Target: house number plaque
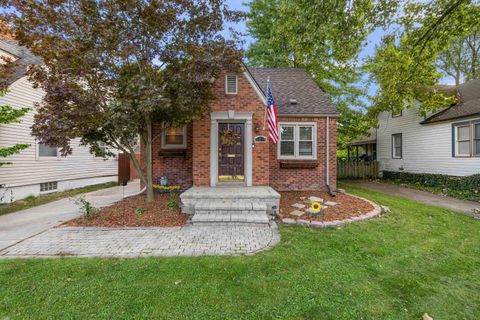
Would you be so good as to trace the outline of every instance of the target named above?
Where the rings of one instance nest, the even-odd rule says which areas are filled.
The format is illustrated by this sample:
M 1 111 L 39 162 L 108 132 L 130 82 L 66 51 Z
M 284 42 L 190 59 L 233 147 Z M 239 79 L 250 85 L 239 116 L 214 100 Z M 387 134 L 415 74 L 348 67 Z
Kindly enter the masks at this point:
M 267 141 L 267 137 L 265 136 L 256 136 L 254 139 L 255 143 L 265 143 Z

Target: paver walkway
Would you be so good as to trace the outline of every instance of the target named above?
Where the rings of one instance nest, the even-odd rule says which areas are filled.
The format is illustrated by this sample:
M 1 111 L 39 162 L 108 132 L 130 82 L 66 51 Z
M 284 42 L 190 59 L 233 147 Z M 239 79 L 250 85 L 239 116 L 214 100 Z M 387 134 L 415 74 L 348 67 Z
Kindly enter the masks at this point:
M 66 198 L 35 207 L 20 211 L 0 216 L 0 250 L 4 249 L 24 239 L 35 235 L 67 221 L 77 217 L 81 214 L 77 205 L 75 205 L 75 198 L 82 196 L 96 207 L 106 206 L 122 199 L 123 194 L 128 195 L 137 193 L 140 189 L 139 181 L 129 182 L 124 191 L 122 186 L 104 189 L 93 192 L 75 196 L 71 198 Z
M 461 212 L 479 219 L 480 215 L 476 215 L 473 213 L 473 209 L 480 208 L 480 203 L 472 201 L 461 200 L 459 199 L 437 195 L 424 191 L 409 188 L 387 183 L 367 181 L 348 181 L 348 184 L 352 184 L 361 187 L 411 200 L 448 209 L 454 211 Z
M 252 254 L 276 244 L 280 238 L 276 225 L 273 221 L 271 224 L 231 224 L 202 226 L 192 225 L 175 228 L 126 228 L 122 229 L 110 228 L 93 228 L 63 227 L 53 228 L 8 248 L 0 251 L 0 258 L 71 256 L 96 257 L 128 257 L 151 256 L 186 256 L 209 255 L 229 255 Z

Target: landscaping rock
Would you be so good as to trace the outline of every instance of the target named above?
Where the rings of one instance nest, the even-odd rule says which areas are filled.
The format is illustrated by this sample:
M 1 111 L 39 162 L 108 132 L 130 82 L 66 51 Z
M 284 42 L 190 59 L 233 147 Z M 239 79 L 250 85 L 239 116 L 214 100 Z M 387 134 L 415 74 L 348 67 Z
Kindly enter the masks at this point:
M 286 218 L 282 219 L 282 222 L 285 224 L 296 224 L 296 221 L 293 219 L 289 218 Z
M 316 221 L 312 221 L 310 224 L 311 227 L 316 228 L 321 228 L 325 227 L 325 223 L 324 222 Z
M 390 213 L 391 211 L 389 207 L 385 206 L 380 206 L 381 208 L 381 213 Z
M 305 214 L 305 212 L 298 210 L 293 210 L 295 211 L 291 211 L 290 214 L 291 215 L 299 217 Z
M 298 221 L 297 219 L 297 224 L 308 226 L 310 223 L 310 221 L 306 220 L 299 219 Z
M 298 198 L 301 200 L 304 201 L 308 198 L 307 197 L 303 196 L 302 196 Z
M 422 320 L 432 320 L 434 319 L 427 314 L 429 313 L 425 313 L 424 315 L 423 313 Z
M 337 191 L 339 193 L 346 194 L 346 191 L 344 189 L 338 188 Z
M 312 196 L 310 198 L 309 196 L 309 201 L 310 203 L 317 202 L 321 203 L 325 200 L 323 199 L 318 197 Z
M 325 205 L 329 206 L 333 206 L 337 205 L 337 203 L 332 201 L 329 201 L 325 202 Z
M 476 214 L 480 214 L 480 208 L 476 208 L 472 209 L 473 213 Z
M 305 206 L 304 204 L 296 203 L 291 206 L 294 207 L 298 209 L 302 209 L 306 207 Z

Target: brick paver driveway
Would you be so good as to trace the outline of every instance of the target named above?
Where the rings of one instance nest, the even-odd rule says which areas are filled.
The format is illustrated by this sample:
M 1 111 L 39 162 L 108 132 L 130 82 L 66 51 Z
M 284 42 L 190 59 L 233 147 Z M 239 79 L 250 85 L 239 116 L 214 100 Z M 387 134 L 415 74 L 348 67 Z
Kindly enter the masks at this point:
M 52 228 L 40 234 L 22 241 L 0 251 L 0 258 L 31 257 L 79 256 L 88 257 L 129 257 L 152 256 L 185 256 L 208 255 L 231 255 L 252 254 L 275 245 L 280 239 L 276 224 L 272 222 L 271 224 L 232 224 L 197 226 L 199 225 L 188 225 L 184 227 L 174 228 L 94 228 L 64 227 Z

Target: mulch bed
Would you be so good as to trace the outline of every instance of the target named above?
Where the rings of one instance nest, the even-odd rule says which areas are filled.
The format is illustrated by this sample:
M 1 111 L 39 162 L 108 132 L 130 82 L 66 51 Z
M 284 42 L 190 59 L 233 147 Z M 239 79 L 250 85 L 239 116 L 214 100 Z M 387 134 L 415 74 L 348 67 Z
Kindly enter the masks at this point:
M 311 191 L 289 191 L 287 192 L 280 192 L 281 196 L 280 207 L 280 219 L 288 218 L 296 220 L 301 219 L 311 221 L 319 221 L 323 222 L 347 219 L 365 214 L 373 210 L 374 208 L 371 204 L 361 199 L 337 192 L 336 198 L 325 192 Z M 311 207 L 308 199 L 312 196 L 318 197 L 324 199 L 324 202 L 330 201 L 338 203 L 334 206 L 324 206 L 322 202 L 323 211 L 315 218 L 306 210 Z M 304 211 L 306 213 L 300 217 L 288 214 L 295 210 Z M 291 206 L 297 203 L 304 204 L 306 208 L 300 209 Z
M 185 225 L 189 216 L 180 212 L 180 208 L 171 208 L 167 207 L 167 202 L 173 198 L 180 205 L 180 200 L 178 194 L 155 194 L 155 198 L 153 202 L 147 203 L 145 194 L 126 198 L 107 207 L 102 208 L 94 217 L 88 219 L 83 217 L 68 221 L 66 225 L 70 226 L 95 227 L 176 227 Z M 144 209 L 143 213 L 137 212 L 139 207 Z

